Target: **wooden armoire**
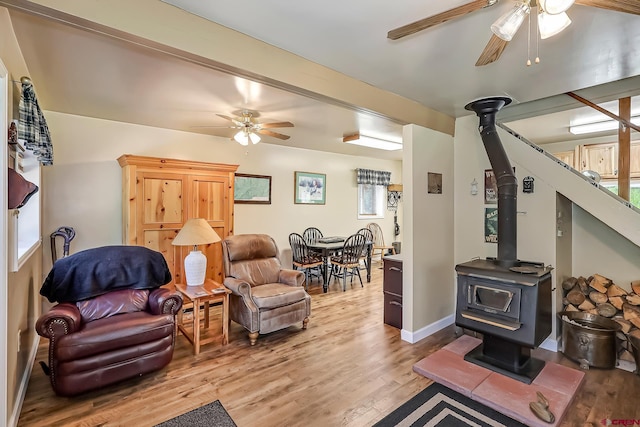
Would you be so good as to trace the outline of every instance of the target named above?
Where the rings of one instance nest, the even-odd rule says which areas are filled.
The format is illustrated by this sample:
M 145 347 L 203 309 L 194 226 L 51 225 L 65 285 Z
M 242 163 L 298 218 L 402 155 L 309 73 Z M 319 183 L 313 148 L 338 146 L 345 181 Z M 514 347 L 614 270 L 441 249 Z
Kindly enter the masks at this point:
M 233 234 L 234 214 L 234 175 L 238 165 L 222 164 L 139 156 L 125 154 L 117 159 L 122 169 L 123 199 L 123 244 L 144 246 L 160 252 L 164 255 L 172 274 L 173 279 L 172 283 L 184 283 L 184 259 L 192 247 L 173 246 L 171 243 L 186 221 L 191 218 L 205 218 L 221 239 Z M 221 242 L 198 247 L 207 256 L 207 268 L 206 277 L 223 283 L 223 270 Z

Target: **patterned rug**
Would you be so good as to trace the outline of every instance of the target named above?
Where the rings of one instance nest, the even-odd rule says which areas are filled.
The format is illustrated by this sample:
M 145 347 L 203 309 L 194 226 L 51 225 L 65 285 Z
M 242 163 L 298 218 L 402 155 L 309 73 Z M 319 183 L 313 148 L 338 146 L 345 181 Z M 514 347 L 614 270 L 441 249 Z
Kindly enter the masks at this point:
M 218 399 L 215 401 L 157 425 L 154 427 L 208 427 L 212 426 L 221 427 L 237 427 L 234 422 Z
M 389 427 L 393 426 L 412 427 L 432 426 L 436 427 L 464 427 L 468 426 L 505 427 L 526 427 L 525 425 L 462 395 L 438 383 L 434 383 L 422 391 L 377 423 L 373 427 Z

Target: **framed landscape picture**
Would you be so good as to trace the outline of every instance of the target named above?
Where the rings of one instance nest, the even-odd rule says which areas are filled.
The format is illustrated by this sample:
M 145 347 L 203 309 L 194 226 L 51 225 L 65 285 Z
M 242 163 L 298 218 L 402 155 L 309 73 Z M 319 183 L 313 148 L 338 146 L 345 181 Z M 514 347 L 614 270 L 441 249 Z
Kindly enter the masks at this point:
M 255 175 L 235 173 L 234 196 L 234 202 L 240 204 L 271 204 L 271 176 Z
M 324 205 L 326 201 L 326 175 L 324 174 L 306 172 L 294 171 L 294 202 L 297 204 L 315 204 Z

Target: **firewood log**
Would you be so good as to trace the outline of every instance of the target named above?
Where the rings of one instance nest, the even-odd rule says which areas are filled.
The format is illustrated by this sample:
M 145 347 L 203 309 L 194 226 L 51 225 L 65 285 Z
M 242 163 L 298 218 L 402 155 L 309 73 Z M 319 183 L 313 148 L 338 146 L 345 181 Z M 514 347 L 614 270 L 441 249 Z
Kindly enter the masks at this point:
M 598 315 L 598 313 L 596 309 L 594 307 L 593 309 L 587 310 L 584 312 L 591 314 Z
M 567 294 L 566 299 L 572 304 L 576 306 L 578 306 L 583 303 L 586 299 L 585 295 L 581 292 L 577 290 L 573 290 Z
M 640 317 L 630 318 L 629 320 L 635 327 L 640 328 Z
M 634 294 L 627 294 L 625 300 L 626 298 L 626 302 L 635 306 L 639 306 L 640 304 L 640 295 Z
M 622 318 L 616 317 L 613 318 L 614 322 L 615 320 L 621 327 L 621 331 L 626 334 L 631 330 L 632 326 L 632 324 L 628 321 Z
M 607 294 L 605 294 L 595 291 L 591 291 L 588 296 L 590 300 L 596 304 L 599 304 L 606 303 L 608 300 Z
M 562 287 L 565 291 L 569 291 L 573 289 L 577 282 L 577 278 L 573 277 L 569 277 L 562 282 Z
M 597 305 L 596 309 L 599 315 L 609 318 L 613 317 L 617 312 L 617 309 L 612 305 L 608 303 L 605 303 Z
M 635 360 L 631 352 L 625 349 L 626 350 L 621 351 L 618 357 L 621 360 L 629 361 L 630 362 L 634 362 Z
M 588 284 L 589 280 L 585 279 L 584 277 L 580 276 L 577 280 L 576 282 L 579 287 L 581 291 L 584 295 L 588 295 L 590 291 Z
M 597 308 L 595 306 L 590 300 L 586 299 L 578 306 L 579 309 L 583 311 L 592 312 L 591 310 L 593 310 Z M 596 313 L 594 314 L 597 314 L 597 310 Z
M 628 292 L 620 287 L 614 284 L 611 284 L 607 289 L 607 296 L 610 297 L 619 296 L 623 296 L 628 294 Z
M 640 329 L 633 329 L 627 334 L 630 335 L 637 337 L 635 338 L 640 338 Z
M 588 283 L 591 288 L 597 291 L 602 293 L 606 293 L 607 292 L 607 288 L 611 283 L 610 281 L 603 276 L 597 275 L 597 274 L 593 276 L 592 280 Z
M 620 296 L 615 296 L 617 297 L 611 297 L 608 302 L 619 310 L 622 310 L 623 302 L 624 304 L 625 300 L 624 298 Z
M 569 304 L 563 309 L 568 312 L 577 311 L 581 311 L 578 308 L 571 304 Z
M 640 280 L 636 280 L 638 281 L 632 281 L 631 283 L 631 287 L 634 293 L 640 295 Z
M 627 320 L 631 321 L 632 319 L 636 319 L 640 317 L 640 308 L 636 306 L 632 305 L 628 303 L 624 303 L 622 308 L 623 312 L 624 319 Z

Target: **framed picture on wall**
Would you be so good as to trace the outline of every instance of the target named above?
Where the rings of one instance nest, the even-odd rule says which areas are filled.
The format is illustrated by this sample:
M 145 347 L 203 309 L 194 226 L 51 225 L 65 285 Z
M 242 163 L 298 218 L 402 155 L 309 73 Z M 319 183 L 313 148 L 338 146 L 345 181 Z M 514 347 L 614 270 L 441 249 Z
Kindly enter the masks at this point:
M 238 204 L 271 204 L 271 176 L 245 174 L 235 173 L 234 194 L 234 202 Z
M 296 171 L 294 173 L 294 202 L 297 204 L 315 204 L 324 205 L 326 201 L 326 175 L 324 174 Z

